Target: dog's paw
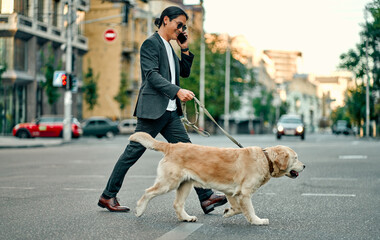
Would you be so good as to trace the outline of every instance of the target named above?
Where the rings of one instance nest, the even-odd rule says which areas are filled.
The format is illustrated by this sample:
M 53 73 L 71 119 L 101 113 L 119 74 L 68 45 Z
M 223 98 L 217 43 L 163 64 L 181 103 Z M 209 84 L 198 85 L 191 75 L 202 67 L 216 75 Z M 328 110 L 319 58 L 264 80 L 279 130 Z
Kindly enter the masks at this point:
M 193 216 L 189 216 L 186 218 L 181 220 L 184 222 L 196 222 L 197 221 L 197 217 Z
M 262 219 L 262 225 L 269 225 L 269 219 Z
M 223 217 L 227 218 L 233 215 L 233 211 L 232 208 L 226 208 L 224 211 Z
M 135 216 L 139 217 L 143 214 L 143 210 L 142 209 L 137 207 L 135 210 Z
M 257 225 L 269 225 L 269 219 L 259 219 L 253 222 L 252 223 L 252 224 Z

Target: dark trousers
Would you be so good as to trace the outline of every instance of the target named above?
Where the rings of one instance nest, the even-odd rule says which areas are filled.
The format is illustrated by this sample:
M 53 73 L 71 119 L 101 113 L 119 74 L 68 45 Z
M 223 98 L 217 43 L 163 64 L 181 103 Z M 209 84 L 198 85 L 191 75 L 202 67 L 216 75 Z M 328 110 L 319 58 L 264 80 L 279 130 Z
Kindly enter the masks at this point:
M 136 132 L 144 132 L 148 133 L 155 138 L 160 133 L 169 143 L 186 142 L 191 142 L 185 129 L 176 111 L 171 112 L 167 111 L 158 119 L 152 120 L 139 118 L 137 123 Z M 119 191 L 123 183 L 124 178 L 130 167 L 137 162 L 137 161 L 147 149 L 139 143 L 131 141 L 127 146 L 122 154 L 119 158 L 108 181 L 108 182 L 103 194 L 109 197 L 115 197 Z M 209 189 L 195 188 L 197 194 L 200 201 L 203 201 L 209 198 L 214 193 Z

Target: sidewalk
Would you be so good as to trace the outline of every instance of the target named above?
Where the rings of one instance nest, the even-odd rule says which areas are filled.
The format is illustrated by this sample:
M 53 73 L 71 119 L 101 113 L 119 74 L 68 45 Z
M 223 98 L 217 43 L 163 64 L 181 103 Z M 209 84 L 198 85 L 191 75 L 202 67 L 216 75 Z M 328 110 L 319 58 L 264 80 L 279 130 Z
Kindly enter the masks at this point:
M 9 148 L 28 148 L 43 147 L 54 146 L 58 146 L 64 144 L 63 139 L 59 138 L 36 138 L 22 139 L 12 136 L 0 136 L 0 149 Z

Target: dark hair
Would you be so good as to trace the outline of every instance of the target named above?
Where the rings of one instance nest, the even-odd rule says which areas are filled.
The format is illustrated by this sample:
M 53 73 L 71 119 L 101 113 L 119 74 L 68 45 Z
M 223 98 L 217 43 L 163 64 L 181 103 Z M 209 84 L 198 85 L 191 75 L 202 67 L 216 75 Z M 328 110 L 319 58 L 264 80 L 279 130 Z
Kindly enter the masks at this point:
M 181 15 L 183 15 L 187 18 L 185 19 L 188 20 L 188 16 L 186 12 L 180 8 L 175 6 L 170 6 L 172 7 L 167 7 L 161 14 L 160 18 L 156 18 L 154 24 L 159 28 L 160 28 L 163 22 L 165 16 L 168 16 L 170 20 L 170 21 L 176 18 Z

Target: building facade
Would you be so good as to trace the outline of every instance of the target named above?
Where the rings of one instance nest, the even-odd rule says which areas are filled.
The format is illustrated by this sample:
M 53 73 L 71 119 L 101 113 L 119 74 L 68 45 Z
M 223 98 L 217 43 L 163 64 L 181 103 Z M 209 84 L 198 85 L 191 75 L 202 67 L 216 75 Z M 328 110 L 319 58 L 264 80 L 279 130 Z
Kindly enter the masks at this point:
M 302 53 L 298 51 L 294 51 L 274 50 L 264 50 L 264 52 L 274 63 L 276 71 L 275 72 L 275 77 L 276 83 L 281 83 L 292 80 L 294 74 L 298 73 L 300 65 L 301 65 L 302 61 Z
M 49 64 L 56 70 L 64 70 L 66 59 L 65 52 L 67 17 L 67 0 L 4 0 L 0 2 L 0 51 L 1 59 L 0 65 L 5 66 L 6 70 L 1 76 L 0 95 L 0 128 L 3 134 L 9 134 L 13 126 L 21 122 L 31 121 L 43 115 L 52 114 L 63 114 L 63 89 L 56 89 L 57 99 L 54 103 L 50 102 L 46 90 L 46 76 L 45 67 Z M 89 0 L 72 0 L 73 4 L 73 30 L 72 47 L 73 45 L 72 64 L 73 73 L 81 80 L 82 74 L 82 57 L 88 51 L 87 38 L 83 36 L 83 26 L 80 22 L 84 20 L 85 13 L 89 7 Z M 81 115 L 81 99 L 80 94 L 73 94 L 73 115 L 77 117 Z
M 311 78 L 313 78 L 313 76 L 306 74 L 295 74 L 292 80 L 285 83 L 286 94 L 287 98 L 286 100 L 289 106 L 288 113 L 300 115 L 303 120 L 305 124 L 306 130 L 309 132 L 314 132 L 318 130 L 318 123 L 322 116 L 322 105 L 321 98 L 319 98 L 317 94 L 318 86 L 312 82 Z
M 104 116 L 113 119 L 123 119 L 133 117 L 133 113 L 135 106 L 141 81 L 140 61 L 139 54 L 140 47 L 144 40 L 153 34 L 158 29 L 154 24 L 154 19 L 160 16 L 161 12 L 168 6 L 178 6 L 185 10 L 189 15 L 189 20 L 187 24 L 190 37 L 202 27 L 202 13 L 200 5 L 184 5 L 182 0 L 159 0 L 151 1 L 131 0 L 127 1 L 115 0 L 91 0 L 91 6 L 90 10 L 86 15 L 86 24 L 85 35 L 89 40 L 89 51 L 84 58 L 83 65 L 83 71 L 86 72 L 91 68 L 97 78 L 98 93 L 99 97 L 95 106 L 91 111 L 85 102 L 83 105 L 83 117 L 86 118 L 93 116 Z M 123 75 L 127 82 L 127 89 L 126 94 L 128 98 L 128 102 L 125 108 L 121 109 L 119 103 L 114 99 L 120 90 L 121 82 Z M 105 39 L 105 34 L 110 31 L 116 36 L 111 40 Z M 179 52 L 178 44 L 172 44 L 173 48 Z

